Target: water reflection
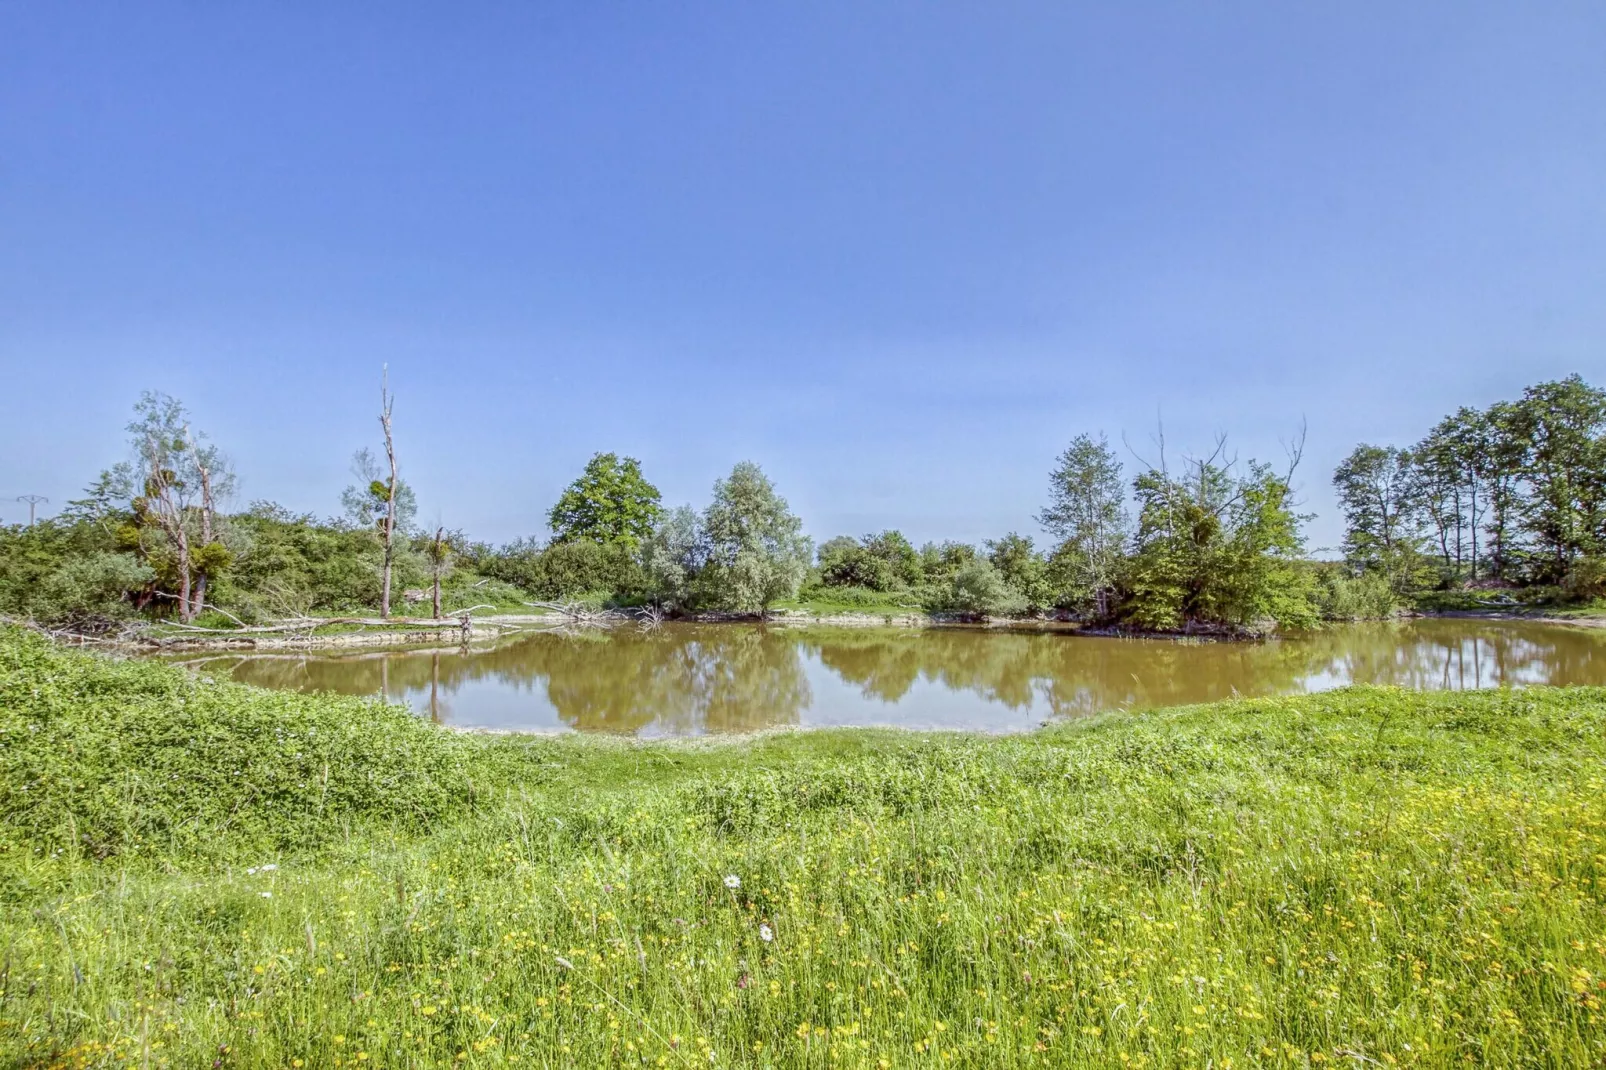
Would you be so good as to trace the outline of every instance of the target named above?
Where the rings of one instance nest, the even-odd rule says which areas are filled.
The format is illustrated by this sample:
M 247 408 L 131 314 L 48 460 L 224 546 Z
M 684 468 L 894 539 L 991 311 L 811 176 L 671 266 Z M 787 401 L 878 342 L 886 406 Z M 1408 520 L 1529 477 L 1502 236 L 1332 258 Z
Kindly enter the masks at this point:
M 1000 731 L 1025 729 L 1052 717 L 1255 695 L 1325 689 L 1355 682 L 1426 688 L 1462 688 L 1545 683 L 1606 683 L 1606 632 L 1520 622 L 1427 620 L 1335 628 L 1304 637 L 1263 644 L 1226 644 L 1104 639 L 1050 633 L 964 629 L 896 630 L 793 630 L 738 626 L 669 625 L 651 632 L 536 634 L 473 651 L 381 652 L 341 655 L 263 655 L 202 659 L 209 672 L 271 687 L 387 695 L 445 723 L 532 730 L 565 729 L 647 735 L 735 732 L 798 724 L 893 724 Z

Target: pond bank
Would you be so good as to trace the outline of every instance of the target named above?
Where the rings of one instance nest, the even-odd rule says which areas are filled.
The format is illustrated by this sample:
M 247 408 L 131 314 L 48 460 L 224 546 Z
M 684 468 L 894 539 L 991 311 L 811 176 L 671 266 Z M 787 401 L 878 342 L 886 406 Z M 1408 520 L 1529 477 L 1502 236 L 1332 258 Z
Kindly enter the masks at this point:
M 595 626 L 597 622 L 569 621 L 559 614 L 520 613 L 473 617 L 466 629 L 459 618 L 375 630 L 276 634 L 221 632 L 202 634 L 172 632 L 109 638 L 43 630 L 57 640 L 72 645 L 143 651 L 288 650 L 308 651 L 390 647 L 442 646 L 492 642 L 523 631 Z M 814 627 L 918 629 L 955 628 L 1049 632 L 1093 637 L 1201 642 L 1254 642 L 1277 637 L 1272 634 L 1205 628 L 1165 631 L 1090 625 L 1064 617 L 1002 618 L 971 618 L 912 611 L 895 612 L 782 609 L 766 613 L 702 612 L 668 618 L 672 623 L 761 625 L 786 628 Z M 1510 621 L 1606 629 L 1606 615 L 1567 615 L 1491 609 L 1487 610 L 1409 610 L 1395 619 L 1430 618 Z M 628 626 L 628 622 L 614 621 L 607 626 Z
M 1453 619 L 1466 619 L 1500 621 L 1520 621 L 1539 624 L 1566 625 L 1589 628 L 1606 628 L 1606 615 L 1557 615 L 1545 612 L 1532 613 L 1520 611 L 1491 609 L 1487 610 L 1418 610 L 1409 615 L 1417 617 Z
M 228 633 L 198 635 L 185 633 L 136 636 L 121 640 L 85 639 L 93 645 L 149 651 L 260 650 L 334 650 L 371 647 L 399 647 L 490 642 L 522 632 L 547 629 L 640 627 L 629 621 L 570 621 L 557 614 L 539 615 L 508 615 L 474 618 L 467 629 L 455 622 L 420 627 L 287 635 Z M 757 625 L 780 628 L 830 627 L 864 629 L 888 628 L 914 630 L 953 628 L 1030 631 L 1132 638 L 1189 639 L 1255 639 L 1261 636 L 1212 633 L 1140 633 L 1125 629 L 1091 629 L 1073 620 L 1049 618 L 962 618 L 915 612 L 898 613 L 814 612 L 781 609 L 768 613 L 702 612 L 669 618 L 663 623 L 711 625 Z M 56 636 L 71 644 L 71 636 Z
M 511 634 L 497 642 L 317 650 L 217 650 L 152 653 L 210 675 L 287 690 L 386 696 L 439 723 L 548 733 L 574 731 L 649 736 L 743 733 L 778 727 L 877 726 L 998 732 L 1025 732 L 1046 721 L 1130 709 L 1258 695 L 1298 693 L 1360 683 L 1424 689 L 1606 683 L 1606 630 L 1555 627 L 1528 621 L 1419 620 L 1347 625 L 1261 643 L 1179 639 L 1161 641 L 1077 638 L 1056 627 L 856 627 L 675 622 L 651 629 L 626 626 L 603 630 L 537 628 Z
M 0 628 L 0 792 L 11 801 L 0 860 L 0 939 L 16 950 L 7 987 L 6 1064 L 243 1066 L 616 1064 L 623 1061 L 751 1067 L 856 1064 L 864 1052 L 890 1065 L 1057 1066 L 1168 1065 L 1182 1036 L 1195 1066 L 1276 1045 L 1309 1063 L 1454 1067 L 1493 1052 L 1518 1065 L 1597 1065 L 1606 1051 L 1599 992 L 1606 827 L 1606 691 L 1570 688 L 1435 694 L 1369 689 L 1128 713 L 1011 737 L 842 730 L 773 733 L 720 744 L 454 734 L 367 699 L 280 693 L 199 679 L 158 665 L 85 657 Z

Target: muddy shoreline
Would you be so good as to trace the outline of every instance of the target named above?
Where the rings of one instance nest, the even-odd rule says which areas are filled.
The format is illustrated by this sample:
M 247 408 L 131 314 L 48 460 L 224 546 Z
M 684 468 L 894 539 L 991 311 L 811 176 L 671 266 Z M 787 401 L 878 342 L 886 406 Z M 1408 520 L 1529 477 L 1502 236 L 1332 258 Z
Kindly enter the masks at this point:
M 443 621 L 439 627 L 425 626 L 316 635 L 277 635 L 133 636 L 120 639 L 53 633 L 54 639 L 69 644 L 137 651 L 333 651 L 346 649 L 461 646 L 488 643 L 518 634 L 585 626 L 569 622 L 554 614 L 512 614 L 474 619 L 466 629 L 458 620 Z M 672 618 L 672 623 L 759 625 L 783 628 L 823 627 L 920 629 L 949 628 L 1051 632 L 1092 637 L 1198 642 L 1249 642 L 1266 640 L 1275 636 L 1207 629 L 1162 632 L 1090 625 L 1064 618 L 965 618 L 935 615 L 917 611 L 812 613 L 800 610 L 781 610 L 764 613 L 705 612 Z M 1606 617 L 1564 617 L 1504 611 L 1447 610 L 1409 612 L 1401 617 L 1512 621 L 1606 629 Z

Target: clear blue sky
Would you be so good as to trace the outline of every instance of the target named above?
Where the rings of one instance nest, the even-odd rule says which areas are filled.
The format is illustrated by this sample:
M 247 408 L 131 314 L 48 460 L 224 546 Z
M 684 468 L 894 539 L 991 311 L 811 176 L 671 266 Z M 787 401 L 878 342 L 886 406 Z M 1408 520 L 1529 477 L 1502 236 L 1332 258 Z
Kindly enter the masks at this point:
M 1176 455 L 1227 431 L 1242 455 L 1275 458 L 1303 417 L 1310 427 L 1303 479 L 1315 546 L 1337 541 L 1328 475 L 1356 440 L 1410 442 L 1447 410 L 1515 395 L 1526 382 L 1577 372 L 1606 381 L 1606 4 L 1589 3 L 841 4 L 0 4 L 0 495 L 39 492 L 60 503 L 123 453 L 122 427 L 141 388 L 177 394 L 236 461 L 248 499 L 334 514 L 353 449 L 375 443 L 379 365 L 390 362 L 403 467 L 420 494 L 421 516 L 497 540 L 544 529 L 545 510 L 594 450 L 636 454 L 671 502 L 705 503 L 711 482 L 744 457 L 761 462 L 818 538 L 898 526 L 916 540 L 1032 531 L 1053 457 L 1077 431 L 1101 429 L 1145 449 L 1159 416 Z

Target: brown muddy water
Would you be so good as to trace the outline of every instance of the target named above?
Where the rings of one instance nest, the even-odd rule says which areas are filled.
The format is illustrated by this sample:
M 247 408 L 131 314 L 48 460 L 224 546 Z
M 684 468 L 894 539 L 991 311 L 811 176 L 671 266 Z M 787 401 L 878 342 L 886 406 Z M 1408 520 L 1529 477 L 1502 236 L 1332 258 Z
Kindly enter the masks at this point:
M 1336 626 L 1311 635 L 1262 643 L 1183 642 L 1085 637 L 1062 633 L 966 628 L 880 629 L 668 624 L 654 630 L 527 635 L 465 650 L 191 656 L 173 659 L 211 675 L 269 687 L 384 696 L 441 722 L 464 727 L 543 732 L 571 730 L 649 736 L 744 732 L 786 726 L 882 726 L 998 732 L 1021 731 L 1052 720 L 1118 709 L 1155 707 L 1228 698 L 1318 691 L 1355 683 L 1443 689 L 1550 684 L 1606 684 L 1606 630 L 1513 621 L 1425 619 L 1408 622 Z

